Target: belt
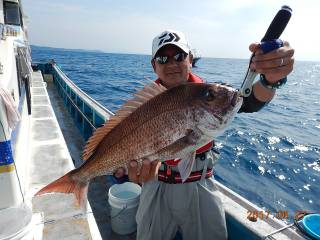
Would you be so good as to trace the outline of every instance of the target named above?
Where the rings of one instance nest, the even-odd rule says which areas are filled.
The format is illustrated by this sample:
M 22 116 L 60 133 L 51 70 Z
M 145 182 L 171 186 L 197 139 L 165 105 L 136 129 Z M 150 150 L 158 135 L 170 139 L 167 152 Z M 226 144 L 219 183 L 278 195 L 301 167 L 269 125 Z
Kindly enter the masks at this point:
M 166 166 L 174 167 L 178 165 L 178 164 L 181 160 L 182 159 L 175 160 L 171 159 L 173 160 L 167 160 L 163 162 L 160 169 L 163 170 L 163 166 L 168 165 Z M 212 149 L 208 149 L 210 150 L 207 150 L 203 152 L 196 154 L 195 157 L 196 160 L 204 161 L 206 158 L 206 154 Z
M 159 170 L 158 175 L 158 180 L 166 183 L 173 184 L 179 184 L 183 183 L 179 172 L 173 171 L 171 171 L 171 168 L 169 168 L 165 170 Z M 198 181 L 201 179 L 203 170 L 199 170 L 201 171 L 197 171 L 191 172 L 190 176 L 188 177 L 184 183 Z M 213 169 L 212 168 L 208 168 L 206 172 L 205 178 L 209 178 L 212 177 L 213 173 Z

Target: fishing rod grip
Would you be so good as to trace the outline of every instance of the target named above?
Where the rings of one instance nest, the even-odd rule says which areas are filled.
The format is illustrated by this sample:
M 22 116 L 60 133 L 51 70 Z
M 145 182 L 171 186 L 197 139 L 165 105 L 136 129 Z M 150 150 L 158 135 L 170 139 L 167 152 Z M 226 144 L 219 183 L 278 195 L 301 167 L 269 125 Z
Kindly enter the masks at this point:
M 288 23 L 291 17 L 292 11 L 292 10 L 289 6 L 285 5 L 284 5 L 278 12 L 272 21 L 267 31 L 261 41 L 261 42 L 268 41 L 275 39 L 278 39 L 284 30 Z

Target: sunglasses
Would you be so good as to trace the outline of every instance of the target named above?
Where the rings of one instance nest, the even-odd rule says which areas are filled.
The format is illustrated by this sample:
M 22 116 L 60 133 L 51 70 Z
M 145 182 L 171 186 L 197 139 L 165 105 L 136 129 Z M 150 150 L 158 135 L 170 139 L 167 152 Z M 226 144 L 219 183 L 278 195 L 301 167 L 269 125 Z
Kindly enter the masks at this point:
M 188 55 L 189 54 L 182 52 L 180 52 L 175 55 L 171 57 L 177 62 L 181 62 L 185 60 Z M 156 56 L 155 59 L 156 62 L 157 60 L 157 63 L 161 64 L 165 64 L 169 62 L 169 58 L 172 56 Z

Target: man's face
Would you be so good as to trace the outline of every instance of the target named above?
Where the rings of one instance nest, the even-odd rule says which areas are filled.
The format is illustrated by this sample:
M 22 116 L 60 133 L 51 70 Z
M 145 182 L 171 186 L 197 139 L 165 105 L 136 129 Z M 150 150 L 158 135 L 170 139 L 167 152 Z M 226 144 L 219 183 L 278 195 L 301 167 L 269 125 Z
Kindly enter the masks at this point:
M 174 56 L 180 53 L 185 53 L 181 49 L 174 45 L 166 45 L 159 50 L 156 55 L 155 58 L 158 56 L 163 57 L 168 57 L 168 63 L 161 64 L 154 58 L 151 62 L 155 72 L 161 80 L 163 85 L 168 88 L 170 88 L 180 84 L 188 81 L 188 75 L 191 70 L 192 62 L 192 56 L 187 54 L 186 58 L 181 61 L 174 60 Z

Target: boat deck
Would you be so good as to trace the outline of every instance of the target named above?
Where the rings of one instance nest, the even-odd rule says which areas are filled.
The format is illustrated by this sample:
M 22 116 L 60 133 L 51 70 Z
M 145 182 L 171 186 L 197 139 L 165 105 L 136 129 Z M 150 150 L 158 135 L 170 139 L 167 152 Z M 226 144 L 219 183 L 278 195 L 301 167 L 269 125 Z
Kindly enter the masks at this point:
M 70 113 L 67 110 L 61 97 L 56 90 L 56 87 L 50 80 L 47 84 L 47 89 L 51 104 L 56 117 L 59 124 L 68 149 L 72 159 L 76 167 L 80 166 L 82 164 L 81 155 L 85 142 L 79 130 L 74 123 L 73 119 L 70 117 Z M 92 209 L 93 215 L 98 226 L 102 239 L 127 240 L 136 239 L 135 233 L 126 236 L 122 236 L 115 233 L 111 230 L 110 215 L 108 200 L 107 196 L 108 192 L 109 185 L 105 176 L 93 179 L 90 183 L 88 195 L 88 199 L 90 203 Z M 88 215 L 92 215 L 90 212 Z
M 32 196 L 42 187 L 74 168 L 73 164 L 58 122 L 54 111 L 47 93 L 46 84 L 43 80 L 40 72 L 34 72 L 32 78 L 31 90 L 32 96 L 32 115 L 30 119 L 30 151 L 27 174 L 28 177 L 27 182 L 28 186 L 27 199 L 32 199 L 33 212 L 43 215 L 40 221 L 35 225 L 43 229 L 39 230 L 36 239 L 101 239 L 94 217 L 89 213 L 86 217 L 82 209 L 74 205 L 74 201 L 73 196 L 68 196 L 65 194 L 51 194 L 35 197 Z M 90 204 L 86 210 L 91 212 Z

